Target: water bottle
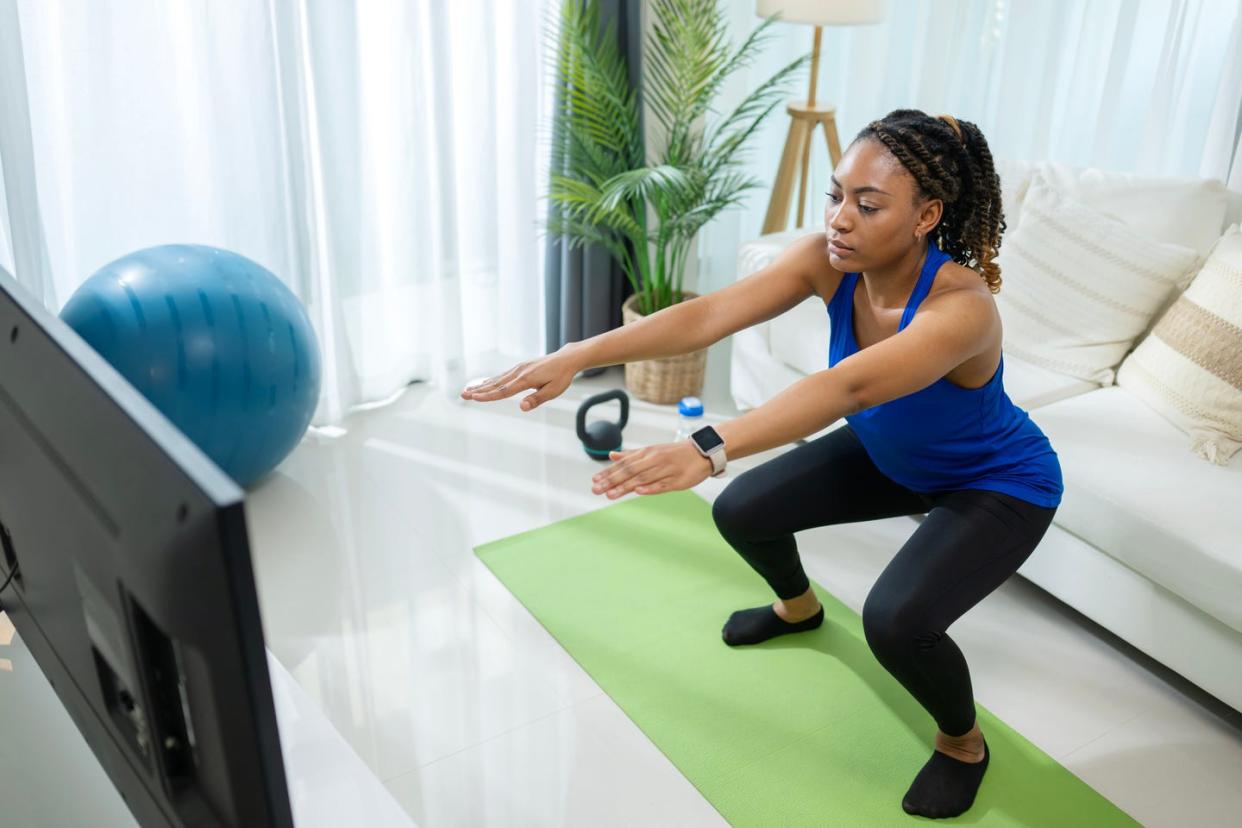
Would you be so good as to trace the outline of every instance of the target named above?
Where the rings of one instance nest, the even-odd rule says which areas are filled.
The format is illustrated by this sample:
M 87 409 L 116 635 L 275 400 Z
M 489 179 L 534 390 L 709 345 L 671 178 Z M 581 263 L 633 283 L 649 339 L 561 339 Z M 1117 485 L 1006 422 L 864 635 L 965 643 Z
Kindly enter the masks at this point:
M 676 432 L 675 443 L 689 438 L 692 433 L 696 431 L 704 425 L 703 416 L 704 412 L 702 402 L 698 397 L 689 396 L 681 399 L 678 405 L 678 427 Z

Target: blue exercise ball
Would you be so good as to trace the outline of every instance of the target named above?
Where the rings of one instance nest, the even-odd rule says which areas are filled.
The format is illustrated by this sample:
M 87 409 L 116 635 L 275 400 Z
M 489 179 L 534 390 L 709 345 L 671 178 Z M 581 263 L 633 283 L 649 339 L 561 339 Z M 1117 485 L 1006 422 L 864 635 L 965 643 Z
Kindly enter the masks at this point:
M 313 329 L 300 301 L 272 272 L 244 256 L 214 247 L 198 245 L 162 245 L 133 252 L 102 267 L 79 287 L 59 316 L 241 486 L 247 487 L 279 464 L 302 438 L 315 410 L 320 390 L 320 355 Z

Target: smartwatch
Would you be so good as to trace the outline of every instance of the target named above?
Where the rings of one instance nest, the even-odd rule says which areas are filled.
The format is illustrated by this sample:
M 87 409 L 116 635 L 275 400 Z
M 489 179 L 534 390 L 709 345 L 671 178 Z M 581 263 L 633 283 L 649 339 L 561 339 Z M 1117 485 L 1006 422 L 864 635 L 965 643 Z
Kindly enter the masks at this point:
M 710 476 L 719 477 L 725 473 L 726 461 L 724 440 L 712 426 L 708 425 L 697 430 L 690 435 L 690 439 L 699 453 L 711 461 L 713 470 Z

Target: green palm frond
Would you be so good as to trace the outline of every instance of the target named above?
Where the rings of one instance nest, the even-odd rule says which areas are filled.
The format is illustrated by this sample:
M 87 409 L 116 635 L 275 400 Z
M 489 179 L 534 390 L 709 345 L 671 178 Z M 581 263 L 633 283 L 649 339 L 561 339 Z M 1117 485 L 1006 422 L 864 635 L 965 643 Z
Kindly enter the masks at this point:
M 549 190 L 549 199 L 560 208 L 562 213 L 615 232 L 630 239 L 639 240 L 642 236 L 642 229 L 622 204 L 606 204 L 601 191 L 588 182 L 553 173 Z
M 723 210 L 741 204 L 745 193 L 761 186 L 759 180 L 740 174 L 734 173 L 714 181 L 711 188 L 694 207 L 678 214 L 669 221 L 677 235 L 690 239 L 709 221 Z
M 565 0 L 562 5 L 562 24 L 558 33 L 548 33 L 548 38 L 555 41 L 557 57 L 555 79 L 562 135 L 553 135 L 553 168 L 563 170 L 585 151 L 594 167 L 607 173 L 607 177 L 642 163 L 643 153 L 639 123 L 637 93 L 629 87 L 627 64 L 618 47 L 613 23 L 601 32 L 598 3 L 578 0 Z
M 616 238 L 592 224 L 564 214 L 559 214 L 547 220 L 546 229 L 550 235 L 562 237 L 571 251 L 589 244 L 600 244 L 612 250 L 616 243 Z
M 708 131 L 706 142 L 707 148 L 707 166 L 713 172 L 730 163 L 739 149 L 743 147 L 771 110 L 783 102 L 792 78 L 806 65 L 810 55 L 804 55 L 789 63 L 751 93 L 726 117 L 717 125 Z
M 713 102 L 730 75 L 752 63 L 770 37 L 771 18 L 764 21 L 735 48 L 730 45 L 726 15 L 718 0 L 652 0 L 652 22 L 643 46 L 642 103 L 660 128 L 660 148 L 647 159 L 639 114 L 640 95 L 628 85 L 629 71 L 610 25 L 601 31 L 599 0 L 562 0 L 559 25 L 548 24 L 549 44 L 556 47 L 552 62 L 557 88 L 547 230 L 574 246 L 602 244 L 620 264 L 640 297 L 642 313 L 650 313 L 679 300 L 683 265 L 696 233 L 723 210 L 736 206 L 760 183 L 740 171 L 743 149 L 766 116 L 783 100 L 793 79 L 810 56 L 791 61 L 744 98 L 733 111 L 708 128 Z
M 619 174 L 606 182 L 602 188 L 603 204 L 615 209 L 625 202 L 646 201 L 657 195 L 675 199 L 691 197 L 695 187 L 694 172 L 665 164 L 652 167 L 644 167 Z
M 664 161 L 675 164 L 686 163 L 694 154 L 696 140 L 701 136 L 694 130 L 694 122 L 705 114 L 723 79 L 723 73 L 731 61 L 725 16 L 720 13 L 716 0 L 655 0 L 652 7 L 653 17 L 649 47 L 644 52 L 644 91 L 647 103 L 665 131 L 666 147 Z

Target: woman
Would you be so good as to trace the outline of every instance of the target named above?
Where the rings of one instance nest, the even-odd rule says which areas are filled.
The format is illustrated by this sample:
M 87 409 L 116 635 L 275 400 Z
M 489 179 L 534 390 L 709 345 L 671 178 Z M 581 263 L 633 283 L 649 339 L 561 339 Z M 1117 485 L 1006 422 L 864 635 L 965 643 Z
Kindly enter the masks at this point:
M 578 369 L 686 353 L 790 309 L 815 293 L 824 299 L 832 323 L 828 369 L 804 378 L 765 404 L 715 429 L 732 460 L 815 434 L 844 416 L 847 424 L 740 475 L 716 499 L 712 513 L 720 533 L 774 590 L 774 604 L 734 612 L 721 631 L 727 645 L 746 645 L 821 626 L 824 614 L 798 557 L 794 533 L 813 527 L 903 515 L 927 515 L 876 581 L 863 606 L 865 638 L 878 659 L 936 720 L 935 750 L 902 799 L 906 812 L 935 818 L 955 816 L 970 808 L 989 761 L 989 749 L 977 723 L 968 666 L 946 629 L 1014 573 L 1032 552 L 1052 520 L 1063 491 L 1059 461 L 1046 436 L 1003 391 L 1002 328 L 992 296 L 1001 286 L 995 258 L 1004 228 L 997 174 L 984 137 L 974 123 L 899 109 L 861 130 L 834 171 L 823 233 L 800 238 L 766 269 L 715 292 L 658 312 L 640 322 L 569 346 L 462 392 L 467 399 L 492 400 L 534 388 L 521 404 L 526 411 L 563 392 Z M 612 498 L 690 488 L 713 472 L 713 463 L 692 441 L 613 453 L 616 462 L 595 476 L 594 491 Z

